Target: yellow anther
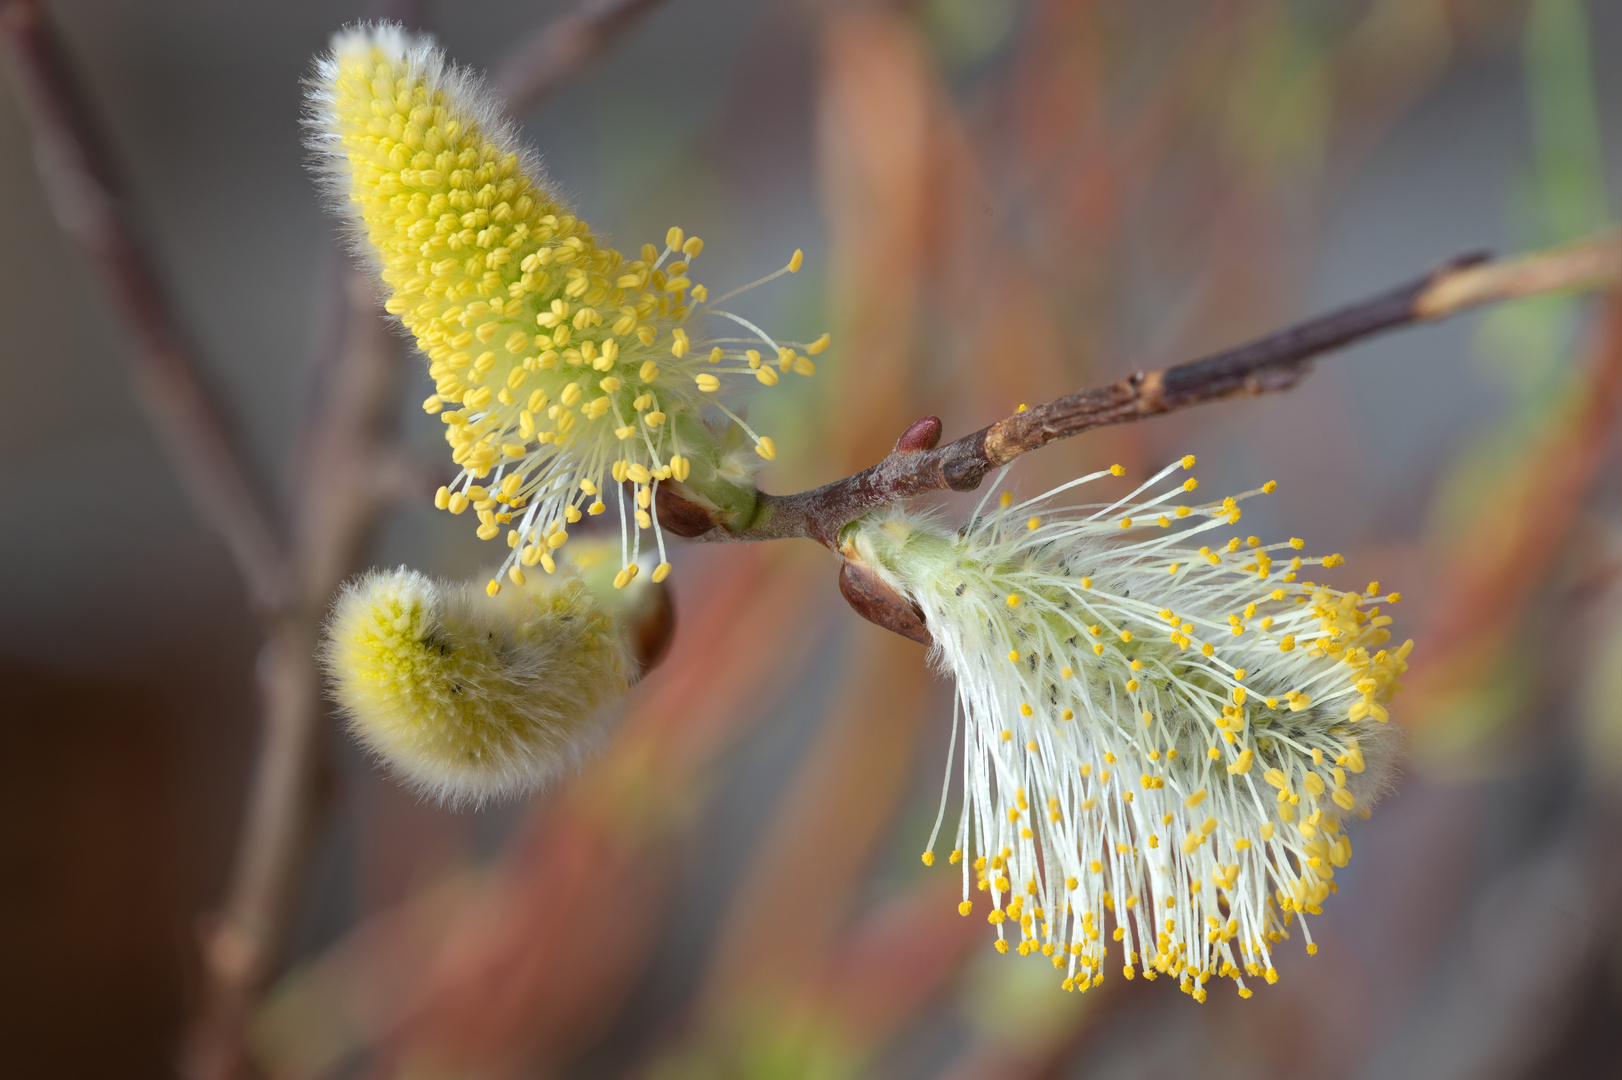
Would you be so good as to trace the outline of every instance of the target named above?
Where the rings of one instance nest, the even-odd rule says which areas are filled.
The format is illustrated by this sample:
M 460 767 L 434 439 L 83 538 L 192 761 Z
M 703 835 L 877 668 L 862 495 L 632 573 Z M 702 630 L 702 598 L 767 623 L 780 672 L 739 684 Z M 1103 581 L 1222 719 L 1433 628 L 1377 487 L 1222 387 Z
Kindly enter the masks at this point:
M 1185 480 L 1182 486 L 1184 490 L 1192 492 L 1198 488 L 1198 479 L 1192 478 Z M 1184 508 L 1179 507 L 1179 516 L 1184 516 Z
M 1109 471 L 1112 475 L 1118 477 L 1124 475 L 1125 469 L 1120 463 L 1112 464 Z
M 829 333 L 825 332 L 816 340 L 806 346 L 806 352 L 812 355 L 816 355 L 825 350 L 831 342 L 831 337 Z
M 787 268 L 790 273 L 797 273 L 803 264 L 804 256 L 802 249 L 796 249 L 788 263 Z
M 1289 541 L 1289 545 L 1293 548 L 1298 550 L 1304 548 L 1304 540 L 1300 538 L 1291 538 Z
M 664 581 L 669 575 L 673 565 L 668 562 L 661 562 L 655 568 L 651 576 L 651 580 L 656 583 Z
M 1040 527 L 1041 521 L 1040 517 L 1034 516 L 1027 521 L 1026 525 L 1029 530 L 1034 530 Z
M 762 436 L 758 440 L 755 449 L 756 453 L 765 460 L 774 460 L 776 456 L 776 449 L 774 441 L 770 437 Z

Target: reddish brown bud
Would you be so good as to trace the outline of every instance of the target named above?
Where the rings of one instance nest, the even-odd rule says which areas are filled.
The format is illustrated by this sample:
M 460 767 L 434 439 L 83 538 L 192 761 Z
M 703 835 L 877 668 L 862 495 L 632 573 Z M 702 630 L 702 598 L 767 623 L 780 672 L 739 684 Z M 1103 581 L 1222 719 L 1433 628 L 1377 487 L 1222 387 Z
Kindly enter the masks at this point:
M 852 608 L 860 615 L 872 623 L 927 646 L 933 646 L 933 641 L 919 609 L 882 579 L 873 569 L 864 563 L 845 561 L 842 565 L 839 578 L 840 591 Z
M 672 491 L 668 485 L 660 484 L 655 493 L 655 510 L 661 527 L 666 531 L 684 538 L 695 538 L 707 533 L 719 523 L 713 511 Z
M 937 445 L 941 437 L 942 425 L 938 417 L 927 416 L 917 420 L 906 429 L 895 445 L 893 453 L 908 453 L 931 449 Z
M 638 602 L 637 609 L 627 628 L 627 640 L 638 666 L 639 676 L 645 676 L 661 662 L 668 652 L 674 637 L 676 621 L 670 589 L 664 582 L 646 586 L 647 594 L 645 599 Z

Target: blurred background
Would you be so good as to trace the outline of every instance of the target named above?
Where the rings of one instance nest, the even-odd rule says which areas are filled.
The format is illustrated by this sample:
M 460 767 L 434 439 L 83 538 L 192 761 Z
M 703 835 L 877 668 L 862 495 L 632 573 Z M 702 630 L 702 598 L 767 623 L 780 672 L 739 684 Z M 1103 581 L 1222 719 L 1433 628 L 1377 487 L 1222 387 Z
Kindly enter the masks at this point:
M 1027 492 L 1114 460 L 1139 473 L 1189 451 L 1218 493 L 1278 479 L 1281 494 L 1249 509 L 1256 531 L 1347 554 L 1337 585 L 1400 588 L 1397 631 L 1418 639 L 1408 691 L 1396 704 L 1410 747 L 1400 788 L 1352 837 L 1357 853 L 1314 929 L 1319 955 L 1284 949 L 1280 983 L 1243 1002 L 1224 985 L 1201 1007 L 1166 984 L 1119 981 L 1069 996 L 1047 963 L 996 954 L 983 922 L 956 916 L 957 877 L 920 866 L 946 757 L 951 687 L 926 669 L 921 647 L 862 622 L 838 599 L 833 558 L 809 543 L 676 550 L 677 641 L 667 662 L 634 693 L 617 739 L 577 778 L 527 803 L 454 814 L 422 802 L 361 757 L 314 704 L 290 855 L 261 951 L 223 1007 L 215 982 L 232 967 L 219 927 L 272 688 L 290 661 L 223 544 L 196 513 L 128 376 L 133 335 L 53 219 L 18 97 L 0 93 L 0 367 L 11 401 L 0 429 L 0 1054 L 7 1076 L 546 1077 L 1511 1077 L 1622 1075 L 1622 438 L 1622 318 L 1615 295 L 1535 299 L 1383 338 L 1329 358 L 1293 393 L 1219 404 L 1076 438 L 1024 459 L 1008 479 Z M 397 8 L 507 87 L 555 182 L 598 230 L 632 249 L 676 223 L 707 241 L 702 278 L 725 290 L 806 251 L 806 270 L 745 298 L 756 319 L 804 340 L 834 332 L 816 378 L 760 396 L 751 409 L 781 449 L 761 483 L 776 492 L 818 485 L 877 460 L 912 419 L 934 412 L 953 438 L 1036 401 L 1207 352 L 1402 282 L 1461 251 L 1534 249 L 1616 229 L 1622 161 L 1622 5 L 1605 0 L 921 0 L 911 3 L 721 0 L 644 2 L 562 86 L 522 87 L 527 43 L 575 4 L 470 0 Z M 299 79 L 356 3 L 55 0 L 45 6 L 123 172 L 150 254 L 249 471 L 288 536 L 332 535 L 303 577 L 307 623 L 343 574 L 376 563 L 468 576 L 493 553 L 429 502 L 445 466 L 423 366 L 371 318 L 304 165 Z M 345 500 L 333 447 L 362 426 L 377 445 L 373 502 Z M 369 413 L 333 412 L 359 354 L 372 356 Z

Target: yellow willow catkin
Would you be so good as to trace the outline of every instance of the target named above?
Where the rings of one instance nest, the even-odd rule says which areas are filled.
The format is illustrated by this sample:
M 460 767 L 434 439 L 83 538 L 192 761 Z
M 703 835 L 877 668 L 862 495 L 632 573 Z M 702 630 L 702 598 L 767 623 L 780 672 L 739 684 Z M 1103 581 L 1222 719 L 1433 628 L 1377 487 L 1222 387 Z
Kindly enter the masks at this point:
M 436 390 L 423 407 L 442 419 L 459 475 L 436 494 L 435 505 L 456 515 L 472 509 L 482 540 L 508 533 L 509 555 L 487 587 L 493 595 L 513 571 L 538 565 L 549 573 L 573 523 L 617 505 L 622 531 L 620 588 L 635 577 L 643 530 L 652 530 L 661 578 L 670 571 L 651 499 L 660 483 L 702 483 L 718 475 L 746 481 L 753 464 L 774 458 L 777 447 L 716 401 L 722 375 L 771 386 L 781 373 L 813 374 L 813 355 L 828 343 L 779 343 L 750 321 L 716 307 L 690 273 L 704 243 L 675 227 L 631 261 L 599 240 L 547 187 L 535 157 L 521 148 L 492 95 L 474 74 L 451 65 L 433 42 L 392 25 L 362 25 L 339 33 L 311 79 L 306 120 L 309 139 L 336 203 L 383 280 L 387 311 L 398 317 L 426 356 Z M 698 416 L 712 404 L 750 438 L 754 455 L 726 451 Z M 697 323 L 700 314 L 733 336 L 709 341 Z M 635 486 L 629 508 L 622 488 L 627 479 Z M 780 273 L 799 270 L 798 251 Z
M 607 735 L 613 703 L 625 692 L 631 665 L 622 638 L 594 595 L 572 575 L 541 579 L 492 598 L 475 586 L 440 583 L 405 568 L 365 574 L 346 587 L 333 607 L 322 651 L 332 691 L 357 739 L 404 778 L 443 802 L 472 804 L 531 791 L 578 762 Z

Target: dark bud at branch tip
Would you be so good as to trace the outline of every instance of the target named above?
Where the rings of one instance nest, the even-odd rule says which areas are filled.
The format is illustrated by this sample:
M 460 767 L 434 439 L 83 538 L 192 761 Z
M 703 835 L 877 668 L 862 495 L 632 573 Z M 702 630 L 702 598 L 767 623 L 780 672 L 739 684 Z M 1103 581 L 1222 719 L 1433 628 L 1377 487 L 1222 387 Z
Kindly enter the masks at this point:
M 880 578 L 872 568 L 864 564 L 847 561 L 842 564 L 839 579 L 840 591 L 852 608 L 865 619 L 879 626 L 927 646 L 933 646 L 933 641 L 919 609 Z
M 926 416 L 916 421 L 901 435 L 894 448 L 894 453 L 908 453 L 932 449 L 938 444 L 942 430 L 942 424 L 938 417 Z
M 719 523 L 710 510 L 675 493 L 666 485 L 661 484 L 657 489 L 655 497 L 655 509 L 660 525 L 664 530 L 684 538 L 696 538 L 710 531 Z

